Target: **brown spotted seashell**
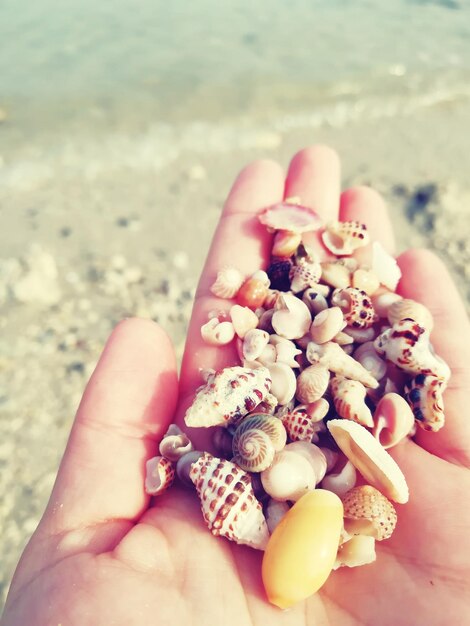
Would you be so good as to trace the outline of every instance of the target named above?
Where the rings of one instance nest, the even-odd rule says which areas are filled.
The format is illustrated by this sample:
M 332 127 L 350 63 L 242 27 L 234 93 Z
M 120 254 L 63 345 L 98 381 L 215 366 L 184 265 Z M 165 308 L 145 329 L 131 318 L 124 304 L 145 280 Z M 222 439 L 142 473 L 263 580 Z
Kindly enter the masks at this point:
M 395 509 L 391 502 L 375 488 L 369 485 L 362 485 L 353 488 L 345 494 L 342 498 L 344 510 L 344 524 L 346 532 L 352 535 L 358 534 L 371 536 L 379 541 L 390 538 L 396 526 L 397 518 Z
M 268 275 L 271 283 L 271 289 L 283 292 L 286 292 L 290 290 L 290 280 L 289 276 L 291 268 L 293 267 L 293 262 L 289 259 L 281 258 L 279 259 L 273 259 L 267 270 Z
M 315 425 L 316 422 L 309 416 L 306 405 L 299 405 L 291 411 L 284 414 L 281 419 L 284 426 L 291 441 L 311 441 L 313 436 L 316 432 Z
M 207 427 L 222 424 L 235 423 L 254 409 L 265 397 L 270 390 L 271 384 L 271 378 L 267 369 L 262 366 L 256 369 L 250 369 L 242 367 L 225 368 L 210 376 L 206 384 L 198 390 L 192 404 L 187 410 L 185 416 L 186 425 L 192 427 Z
M 171 424 L 164 436 L 160 444 L 159 449 L 160 454 L 171 462 L 176 462 L 180 457 L 193 450 L 193 446 L 188 436 L 175 424 Z
M 366 392 L 366 388 L 360 382 L 336 376 L 331 379 L 330 387 L 332 394 L 334 405 L 337 412 L 342 418 L 352 420 L 368 427 L 372 427 L 374 424 L 372 414 L 365 402 Z
M 216 536 L 223 536 L 232 541 L 262 550 L 266 547 L 269 536 L 268 530 L 261 506 L 254 494 L 249 474 L 230 461 L 218 459 L 207 452 L 191 465 L 190 478 L 194 484 L 200 499 L 203 516 L 212 534 Z
M 282 230 L 275 233 L 272 250 L 272 256 L 279 257 L 291 257 L 296 251 L 301 242 L 301 235 L 298 233 L 294 233 Z
M 280 202 L 266 208 L 258 214 L 258 218 L 262 224 L 273 230 L 284 230 L 295 233 L 302 233 L 317 230 L 321 227 L 322 221 L 319 215 L 313 209 L 297 204 L 284 202 Z
M 172 483 L 175 477 L 175 467 L 173 463 L 162 456 L 157 456 L 150 459 L 146 462 L 146 468 L 145 489 L 147 493 L 153 496 L 160 495 L 166 491 Z
M 233 298 L 237 293 L 243 283 L 245 278 L 238 269 L 230 267 L 226 267 L 218 271 L 216 280 L 211 287 L 211 292 L 215 295 L 221 298 Z
M 301 404 L 307 404 L 315 402 L 323 396 L 327 389 L 330 377 L 330 374 L 327 368 L 320 364 L 313 364 L 303 370 L 297 379 L 297 384 L 296 397 Z
M 256 414 L 246 418 L 240 423 L 235 432 L 232 442 L 233 458 L 233 462 L 243 469 L 250 472 L 260 472 L 270 466 L 274 458 L 275 452 L 279 451 L 285 446 L 287 437 L 286 430 L 283 424 L 279 418 L 262 414 Z
M 292 267 L 289 274 L 289 278 L 291 282 L 290 288 L 293 293 L 298 293 L 305 290 L 307 288 L 312 287 L 317 284 L 321 276 L 321 265 L 318 263 L 305 263 L 300 265 L 296 265 Z
M 354 328 L 368 328 L 374 324 L 378 319 L 373 307 L 371 299 L 364 291 L 351 287 L 335 290 L 331 298 L 331 304 L 338 307 L 342 310 L 346 324 Z
M 328 224 L 322 234 L 322 239 L 325 246 L 329 251 L 338 256 L 345 255 L 351 255 L 357 249 L 368 244 L 370 238 L 365 225 L 357 221 L 335 221 Z
M 433 329 L 433 317 L 429 310 L 423 305 L 411 299 L 402 299 L 390 305 L 387 312 L 388 320 L 392 326 L 396 323 L 403 319 L 412 319 L 429 332 Z
M 359 363 L 349 355 L 345 353 L 341 346 L 333 342 L 329 342 L 320 345 L 310 341 L 307 347 L 306 357 L 310 363 L 318 363 L 337 375 L 354 380 L 357 380 L 367 387 L 375 389 L 379 386 L 378 381 Z
M 442 396 L 444 388 L 444 383 L 438 377 L 431 375 L 419 374 L 405 386 L 405 397 L 411 408 L 417 424 L 425 430 L 436 432 L 443 426 L 445 421 L 443 400 Z

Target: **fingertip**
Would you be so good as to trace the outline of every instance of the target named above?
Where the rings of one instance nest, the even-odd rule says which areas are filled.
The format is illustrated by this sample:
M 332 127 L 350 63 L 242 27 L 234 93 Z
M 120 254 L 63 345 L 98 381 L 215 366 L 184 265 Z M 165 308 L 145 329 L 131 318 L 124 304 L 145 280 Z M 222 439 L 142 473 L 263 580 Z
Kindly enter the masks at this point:
M 253 213 L 255 210 L 264 208 L 265 197 L 271 196 L 276 197 L 281 196 L 284 182 L 284 171 L 280 164 L 273 160 L 269 159 L 260 159 L 250 163 L 239 172 L 233 184 L 225 205 L 224 210 L 224 214 L 243 213 Z M 268 187 L 273 187 L 270 193 Z
M 317 165 L 317 162 L 322 161 L 326 162 L 329 166 L 334 168 L 339 171 L 340 169 L 340 160 L 339 156 L 335 150 L 329 146 L 322 144 L 314 144 L 314 145 L 306 147 L 298 151 L 291 160 L 289 169 L 295 169 L 299 167 L 311 166 L 313 164 Z

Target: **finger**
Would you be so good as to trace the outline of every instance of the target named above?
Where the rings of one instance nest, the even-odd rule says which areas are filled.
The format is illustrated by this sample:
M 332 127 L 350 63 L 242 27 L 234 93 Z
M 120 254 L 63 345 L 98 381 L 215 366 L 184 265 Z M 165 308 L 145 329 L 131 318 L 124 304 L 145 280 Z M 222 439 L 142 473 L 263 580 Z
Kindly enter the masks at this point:
M 145 461 L 154 454 L 159 440 L 170 422 L 175 408 L 177 392 L 177 379 L 175 358 L 170 341 L 161 328 L 151 321 L 131 319 L 120 323 L 111 335 L 88 384 L 78 411 L 50 500 L 41 524 L 46 531 L 55 534 L 112 520 L 136 520 L 149 503 L 144 490 Z
M 372 241 L 379 241 L 389 253 L 393 253 L 395 249 L 395 244 L 392 224 L 384 201 L 380 194 L 368 187 L 364 186 L 360 186 L 346 190 L 341 194 L 339 215 L 341 221 L 345 221 L 356 220 L 366 225 Z
M 399 292 L 405 297 L 414 299 L 422 303 L 431 311 L 435 323 L 431 338 L 436 353 L 448 363 L 452 371 L 450 382 L 444 396 L 446 420 L 444 427 L 436 433 L 426 432 L 419 427 L 416 436 L 417 442 L 428 451 L 444 459 L 461 464 L 470 464 L 470 427 L 468 419 L 468 398 L 470 386 L 470 326 L 463 303 L 451 278 L 443 263 L 431 251 L 421 250 L 410 250 L 401 255 L 398 260 L 403 275 L 399 285 Z

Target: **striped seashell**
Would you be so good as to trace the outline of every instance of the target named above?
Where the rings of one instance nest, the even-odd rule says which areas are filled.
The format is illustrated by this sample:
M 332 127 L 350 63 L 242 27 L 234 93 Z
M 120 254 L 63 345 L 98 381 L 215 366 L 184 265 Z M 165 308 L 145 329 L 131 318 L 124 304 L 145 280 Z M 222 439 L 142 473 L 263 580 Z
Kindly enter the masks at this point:
M 336 473 L 327 474 L 324 478 L 321 485 L 322 488 L 329 490 L 333 492 L 340 497 L 344 495 L 355 486 L 357 478 L 356 470 L 353 464 L 349 461 L 347 461 L 341 470 Z
M 320 364 L 313 364 L 303 370 L 297 379 L 297 384 L 296 397 L 300 403 L 305 404 L 313 403 L 322 397 L 326 391 L 330 378 L 330 374 L 327 368 Z
M 301 235 L 298 233 L 294 233 L 287 231 L 281 230 L 275 234 L 273 242 L 272 252 L 272 256 L 279 257 L 291 257 L 296 251 L 301 242 Z
M 373 435 L 377 438 L 386 450 L 396 445 L 407 436 L 409 435 L 414 425 L 414 416 L 412 411 L 406 400 L 398 394 L 393 392 L 388 392 L 379 401 L 374 412 L 374 426 L 372 431 Z
M 443 399 L 444 383 L 438 377 L 431 375 L 419 374 L 405 386 L 405 397 L 411 408 L 417 424 L 425 430 L 436 432 L 443 426 L 445 421 Z
M 306 405 L 300 405 L 291 411 L 283 415 L 281 419 L 284 426 L 291 441 L 311 441 L 315 431 L 315 422 L 308 414 Z
M 171 424 L 169 427 L 160 444 L 159 449 L 160 454 L 168 460 L 172 462 L 176 462 L 183 455 L 193 450 L 193 446 L 188 436 L 175 424 Z
M 292 266 L 289 275 L 290 282 L 291 280 L 290 288 L 293 293 L 299 293 L 309 287 L 312 287 L 319 282 L 321 275 L 321 265 L 318 263 L 302 263 L 304 264 Z
M 260 473 L 262 483 L 265 490 L 273 499 L 280 501 L 296 501 L 309 491 L 314 489 L 316 480 L 312 466 L 308 460 L 303 456 L 291 451 L 283 450 L 276 454 L 273 462 L 270 467 Z
M 271 498 L 268 503 L 266 507 L 266 520 L 269 531 L 272 535 L 272 533 L 286 513 L 290 510 L 290 505 L 286 502 L 277 501 Z
M 206 452 L 191 466 L 190 477 L 195 486 L 201 502 L 201 508 L 204 519 L 213 535 L 224 537 L 239 544 L 247 545 L 256 549 L 263 550 L 266 546 L 269 536 L 268 530 L 261 506 L 254 494 L 249 474 L 245 472 L 232 462 L 215 457 Z
M 392 326 L 396 323 L 403 319 L 412 319 L 429 332 L 431 332 L 434 324 L 432 315 L 428 309 L 423 305 L 411 299 L 402 299 L 390 305 L 387 312 L 387 316 L 389 321 Z
M 339 261 L 329 261 L 321 263 L 322 270 L 321 281 L 335 288 L 345 288 L 351 285 L 351 270 Z
M 342 418 L 354 421 L 367 427 L 373 427 L 374 424 L 372 414 L 365 402 L 366 392 L 366 388 L 360 382 L 336 376 L 332 378 L 330 386 L 336 411 Z
M 307 333 L 310 327 L 311 321 L 311 315 L 307 306 L 302 300 L 290 293 L 285 293 L 278 298 L 273 316 L 271 322 L 274 330 L 276 334 L 287 339 L 298 339 Z
M 370 239 L 366 225 L 356 221 L 335 221 L 327 224 L 322 234 L 322 240 L 326 248 L 335 255 L 351 255 L 355 250 L 368 244 Z
M 245 418 L 236 429 L 232 442 L 233 462 L 243 469 L 250 472 L 260 472 L 270 466 L 274 458 L 275 452 L 279 451 L 285 446 L 287 437 L 286 431 L 281 420 L 276 417 L 270 416 L 263 414 L 256 414 Z
M 394 507 L 390 501 L 379 491 L 370 485 L 362 485 L 353 488 L 344 495 L 342 499 L 344 511 L 344 524 L 346 532 L 352 535 L 362 535 L 371 536 L 379 541 L 390 538 L 396 526 L 397 520 L 397 515 Z
M 378 318 L 374 310 L 371 299 L 365 292 L 353 287 L 349 287 L 342 289 L 338 289 L 333 292 L 331 299 L 331 304 L 338 307 L 342 310 L 346 324 L 354 328 L 368 328 L 374 324 Z
M 396 261 L 384 248 L 379 242 L 375 241 L 372 245 L 372 271 L 375 273 L 381 284 L 391 291 L 395 291 L 401 276 L 401 271 Z
M 378 354 L 374 346 L 373 342 L 365 342 L 358 347 L 353 354 L 354 358 L 370 372 L 373 377 L 379 381 L 387 374 L 387 365 L 383 359 Z
M 333 342 L 328 342 L 324 344 L 320 345 L 311 341 L 307 347 L 306 357 L 310 363 L 318 363 L 337 375 L 354 380 L 357 380 L 367 387 L 375 389 L 379 386 L 378 381 L 359 363 L 349 355 L 345 353 L 341 346 Z
M 280 202 L 266 208 L 258 214 L 259 221 L 264 225 L 273 230 L 285 230 L 295 233 L 300 233 L 317 230 L 321 227 L 322 221 L 319 215 L 313 209 L 297 204 L 284 202 Z
M 380 286 L 380 282 L 376 275 L 371 270 L 363 268 L 358 268 L 354 273 L 352 277 L 352 285 L 353 287 L 363 291 L 369 296 L 371 296 L 376 293 Z
M 218 297 L 231 299 L 237 294 L 245 279 L 245 278 L 238 269 L 230 267 L 226 267 L 218 271 L 216 280 L 210 288 L 212 293 Z
M 247 332 L 243 340 L 243 356 L 245 360 L 253 361 L 259 358 L 268 344 L 269 340 L 269 334 L 265 331 L 256 328 Z
M 160 495 L 168 489 L 172 483 L 175 477 L 175 467 L 173 463 L 162 456 L 157 456 L 150 459 L 146 462 L 146 470 L 145 487 L 146 493 L 155 496 Z
M 250 369 L 242 367 L 226 368 L 217 372 L 209 378 L 206 384 L 198 390 L 192 404 L 187 410 L 185 416 L 186 425 L 192 427 L 207 427 L 217 425 L 235 423 L 247 414 L 255 409 L 258 404 L 265 398 L 271 387 L 271 379 L 268 369 L 262 366 L 256 369 Z
M 314 319 L 310 328 L 310 333 L 314 342 L 321 344 L 332 340 L 344 328 L 345 324 L 342 311 L 339 307 L 331 307 L 317 314 Z

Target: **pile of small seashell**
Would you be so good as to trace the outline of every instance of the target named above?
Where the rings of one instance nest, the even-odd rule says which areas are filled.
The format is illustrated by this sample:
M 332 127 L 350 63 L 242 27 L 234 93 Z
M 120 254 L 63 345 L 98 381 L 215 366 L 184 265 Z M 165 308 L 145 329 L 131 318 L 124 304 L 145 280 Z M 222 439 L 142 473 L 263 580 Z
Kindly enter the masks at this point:
M 184 483 L 194 485 L 201 501 L 203 517 L 212 533 L 264 551 L 262 573 L 268 600 L 282 608 L 288 607 L 317 591 L 336 567 L 365 565 L 375 560 L 375 542 L 389 539 L 397 523 L 393 502 L 406 503 L 409 495 L 405 477 L 387 450 L 413 434 L 417 427 L 436 432 L 444 423 L 442 395 L 450 377 L 450 369 L 434 352 L 429 339 L 434 319 L 422 304 L 395 294 L 401 273 L 397 263 L 378 242 L 371 243 L 366 226 L 357 222 L 335 222 L 323 226 L 318 215 L 294 198 L 267 208 L 258 215 L 260 222 L 274 232 L 271 261 L 267 269 L 245 278 L 236 268 L 221 268 L 211 289 L 218 298 L 236 300 L 227 312 L 215 314 L 201 329 L 202 338 L 210 345 L 223 346 L 235 341 L 240 365 L 208 373 L 185 417 L 187 427 L 213 428 L 214 453 L 194 451 L 188 436 L 173 424 L 160 445 L 160 455 L 147 463 L 146 490 L 155 496 L 165 491 L 177 474 Z M 303 243 L 304 233 L 320 230 L 327 260 L 322 260 Z

